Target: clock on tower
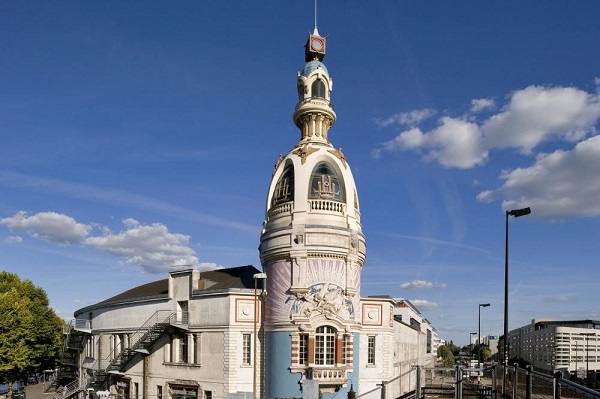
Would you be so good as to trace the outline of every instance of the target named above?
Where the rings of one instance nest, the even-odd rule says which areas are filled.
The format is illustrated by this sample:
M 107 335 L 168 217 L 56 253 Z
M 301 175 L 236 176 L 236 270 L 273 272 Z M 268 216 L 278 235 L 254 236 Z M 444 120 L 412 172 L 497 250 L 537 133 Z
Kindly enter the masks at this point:
M 305 61 L 307 62 L 315 60 L 322 61 L 325 55 L 326 45 L 326 39 L 314 33 L 309 35 L 309 39 L 305 46 Z

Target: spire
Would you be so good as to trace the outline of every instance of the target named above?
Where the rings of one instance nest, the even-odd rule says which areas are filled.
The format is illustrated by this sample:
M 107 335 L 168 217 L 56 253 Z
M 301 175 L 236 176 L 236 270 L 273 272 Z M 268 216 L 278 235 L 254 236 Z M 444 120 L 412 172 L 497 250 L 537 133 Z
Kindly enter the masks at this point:
M 328 130 L 335 123 L 336 115 L 330 102 L 330 97 L 333 84 L 326 67 L 322 62 L 325 55 L 326 45 L 326 38 L 319 34 L 316 24 L 316 12 L 315 14 L 315 24 L 312 35 L 310 32 L 305 48 L 305 59 L 306 63 L 302 71 L 298 73 L 298 88 L 299 102 L 296 107 L 293 118 L 295 123 L 301 130 L 301 141 L 330 145 L 328 139 Z

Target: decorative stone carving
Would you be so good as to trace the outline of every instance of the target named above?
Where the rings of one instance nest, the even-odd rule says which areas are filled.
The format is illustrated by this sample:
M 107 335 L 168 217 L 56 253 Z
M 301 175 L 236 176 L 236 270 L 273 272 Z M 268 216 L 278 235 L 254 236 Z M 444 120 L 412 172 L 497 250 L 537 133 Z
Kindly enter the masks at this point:
M 284 158 L 285 157 L 281 154 L 280 154 L 274 166 L 274 169 L 272 175 L 273 176 L 277 170 L 277 169 L 283 160 Z
M 354 308 L 352 302 L 344 296 L 342 288 L 334 284 L 328 283 L 322 283 L 311 286 L 307 292 L 303 293 L 299 293 L 293 303 L 290 311 L 292 319 L 295 317 L 305 317 L 310 318 L 313 313 L 317 312 L 329 319 L 336 318 L 347 318 L 354 314 Z
M 343 164 L 345 169 L 347 169 L 346 157 L 344 155 L 342 151 L 342 150 L 341 146 L 338 150 L 328 150 L 331 154 L 337 157 Z
M 301 158 L 301 164 L 305 164 L 307 157 L 319 150 L 316 148 L 310 147 L 307 145 L 305 145 L 293 151 L 293 153 Z

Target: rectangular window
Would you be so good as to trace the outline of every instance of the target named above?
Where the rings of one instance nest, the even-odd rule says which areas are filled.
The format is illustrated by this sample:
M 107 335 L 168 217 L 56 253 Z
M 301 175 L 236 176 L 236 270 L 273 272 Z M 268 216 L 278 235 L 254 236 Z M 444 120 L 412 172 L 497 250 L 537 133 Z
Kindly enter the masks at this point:
M 93 358 L 95 357 L 95 345 L 94 336 L 89 336 L 86 341 L 85 354 L 86 357 Z
M 368 349 L 367 360 L 367 364 L 372 365 L 376 364 L 375 363 L 375 336 L 368 336 Z
M 318 328 L 317 328 L 315 336 L 315 364 L 320 365 L 335 365 L 335 350 L 336 330 L 327 326 L 323 326 Z
M 163 387 L 160 385 L 158 385 L 157 388 L 157 399 L 163 399 Z
M 204 391 L 204 399 L 212 399 L 212 391 Z
M 186 335 L 181 335 L 178 337 L 179 343 L 179 363 L 183 363 L 187 364 L 188 362 L 188 340 Z
M 303 365 L 307 365 L 308 363 L 308 334 L 299 334 L 299 358 L 298 360 L 299 364 Z
M 193 337 L 193 363 L 196 364 L 200 364 L 201 338 L 201 334 L 194 334 Z
M 134 384 L 134 397 L 135 399 L 139 399 L 139 385 L 136 381 Z
M 250 365 L 251 363 L 251 334 L 243 334 L 242 363 L 242 364 L 246 365 Z

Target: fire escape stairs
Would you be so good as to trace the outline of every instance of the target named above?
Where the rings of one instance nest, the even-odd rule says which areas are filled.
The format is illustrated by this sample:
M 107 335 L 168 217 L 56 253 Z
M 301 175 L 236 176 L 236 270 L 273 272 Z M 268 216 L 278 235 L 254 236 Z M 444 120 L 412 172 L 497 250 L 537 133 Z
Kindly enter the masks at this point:
M 78 378 L 77 371 L 79 356 L 85 348 L 85 341 L 87 334 L 92 334 L 90 329 L 75 328 L 73 321 L 65 333 L 65 342 L 60 370 L 64 369 L 66 373 L 62 379 L 57 378 L 51 387 L 56 390 L 61 383 L 63 387 L 50 399 L 67 399 L 90 388 L 99 390 L 103 388 L 110 375 L 122 375 L 125 368 L 137 354 L 148 355 L 152 347 L 160 338 L 164 334 L 173 329 L 188 330 L 187 312 L 156 311 L 130 338 L 131 346 L 124 348 L 118 347 L 105 359 L 97 361 Z M 65 379 L 72 381 L 64 385 Z

